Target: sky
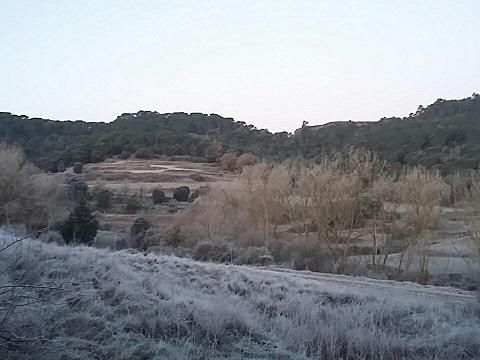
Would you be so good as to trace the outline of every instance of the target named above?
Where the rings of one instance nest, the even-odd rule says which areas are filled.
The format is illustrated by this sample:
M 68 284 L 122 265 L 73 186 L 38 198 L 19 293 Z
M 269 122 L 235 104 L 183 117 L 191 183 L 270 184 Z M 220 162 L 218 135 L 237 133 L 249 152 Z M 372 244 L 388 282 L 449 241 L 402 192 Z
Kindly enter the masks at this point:
M 0 111 L 61 120 L 112 121 L 121 113 L 148 110 L 163 113 L 180 111 L 214 113 L 275 131 L 292 131 L 304 121 L 316 124 L 342 120 L 373 121 L 385 116 L 406 116 L 420 105 L 427 105 L 439 98 L 464 98 L 480 90 L 480 0 L 356 0 L 289 0 L 180 0 L 174 1 L 148 0 L 0 0 Z

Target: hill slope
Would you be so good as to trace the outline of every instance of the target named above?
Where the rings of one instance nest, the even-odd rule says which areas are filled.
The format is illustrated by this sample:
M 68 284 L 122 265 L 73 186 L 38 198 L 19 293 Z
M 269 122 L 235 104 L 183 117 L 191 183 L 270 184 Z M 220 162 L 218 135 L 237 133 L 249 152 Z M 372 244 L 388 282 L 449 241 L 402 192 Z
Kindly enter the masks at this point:
M 59 167 L 60 162 L 70 165 L 77 161 L 84 162 L 97 162 L 111 156 L 137 152 L 139 156 L 148 157 L 154 154 L 203 156 L 209 153 L 209 148 L 214 144 L 218 148 L 209 155 L 213 159 L 227 149 L 242 152 L 252 152 L 262 157 L 280 160 L 294 156 L 301 156 L 311 159 L 351 146 L 368 148 L 380 154 L 390 161 L 402 164 L 419 164 L 427 166 L 437 166 L 443 169 L 478 169 L 480 159 L 480 96 L 475 94 L 468 98 L 460 100 L 439 100 L 425 108 L 421 106 L 407 118 L 385 118 L 375 122 L 339 122 L 318 126 L 304 126 L 293 134 L 285 132 L 275 133 L 257 129 L 253 126 L 214 114 L 186 113 L 161 114 L 156 112 L 143 111 L 133 114 L 123 114 L 111 123 L 62 122 L 0 113 L 0 139 L 18 143 L 39 166 L 53 170 Z
M 480 337 L 479 314 L 470 293 L 446 288 L 423 287 L 418 285 L 315 274 L 317 278 L 301 272 L 281 272 L 271 269 L 209 264 L 168 256 L 145 255 L 126 251 L 112 252 L 86 247 L 64 247 L 26 240 L 0 252 L 0 266 L 4 270 L 0 277 L 0 315 L 4 320 L 0 334 L 0 357 L 12 359 L 24 358 L 67 359 L 106 358 L 125 359 L 305 359 L 310 358 L 333 359 L 471 359 L 480 357 Z M 2 235 L 0 248 L 14 240 L 8 236 Z

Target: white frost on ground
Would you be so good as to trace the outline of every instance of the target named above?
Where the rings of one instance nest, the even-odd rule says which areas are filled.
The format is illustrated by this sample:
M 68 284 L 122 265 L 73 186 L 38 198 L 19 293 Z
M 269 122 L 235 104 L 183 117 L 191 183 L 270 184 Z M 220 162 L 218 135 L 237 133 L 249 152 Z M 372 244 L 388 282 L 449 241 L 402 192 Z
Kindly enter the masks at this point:
M 457 238 L 445 239 L 435 244 L 429 245 L 427 250 L 428 268 L 429 273 L 434 274 L 475 274 L 480 273 L 480 264 L 477 254 L 477 250 L 473 242 L 469 236 L 463 236 Z M 393 267 L 397 267 L 401 257 L 401 253 L 389 254 L 387 265 Z M 420 263 L 418 255 L 413 255 L 409 269 L 411 271 L 419 271 Z M 404 261 L 408 261 L 408 255 Z
M 446 288 L 425 287 L 413 284 L 286 270 L 203 263 L 171 256 L 146 255 L 129 251 L 112 252 L 86 247 L 62 247 L 33 240 L 26 240 L 0 253 L 0 290 L 12 285 L 22 286 L 14 290 L 20 299 L 17 307 L 8 306 L 7 301 L 12 291 L 0 291 L 0 319 L 5 319 L 0 328 L 0 359 L 291 359 L 475 359 L 480 357 L 480 312 L 472 293 Z

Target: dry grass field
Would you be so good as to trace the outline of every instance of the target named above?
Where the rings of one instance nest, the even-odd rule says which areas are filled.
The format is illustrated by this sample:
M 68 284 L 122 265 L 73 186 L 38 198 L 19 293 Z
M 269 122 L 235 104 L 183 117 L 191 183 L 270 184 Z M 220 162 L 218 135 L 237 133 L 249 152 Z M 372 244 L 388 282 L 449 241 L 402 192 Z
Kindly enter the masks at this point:
M 188 186 L 192 191 L 213 185 L 221 187 L 231 182 L 236 176 L 228 172 L 221 170 L 219 166 L 214 164 L 193 162 L 186 160 L 175 161 L 158 159 L 144 160 L 132 158 L 127 160 L 117 159 L 110 159 L 100 163 L 84 165 L 83 177 L 91 190 L 100 188 L 110 190 L 118 198 L 136 195 L 142 203 L 142 209 L 133 213 L 125 213 L 122 207 L 114 206 L 107 211 L 102 211 L 97 214 L 102 225 L 105 229 L 123 232 L 128 231 L 135 219 L 141 216 L 148 217 L 150 221 L 160 228 L 171 226 L 173 219 L 173 213 L 169 212 L 169 208 L 182 209 L 188 206 L 188 203 L 181 203 L 172 199 L 174 189 L 180 186 Z M 156 207 L 152 206 L 151 195 L 153 189 L 161 189 L 169 199 L 166 203 Z
M 296 360 L 307 359 L 344 360 L 427 359 L 443 360 L 460 359 L 478 359 L 480 351 L 479 313 L 475 295 L 468 291 L 346 276 L 200 262 L 173 256 L 146 255 L 132 250 L 110 251 L 81 246 L 59 246 L 26 239 L 0 253 L 0 267 L 9 270 L 0 276 L 0 304 L 10 304 L 9 310 L 0 308 L 2 319 L 0 354 L 3 359 L 50 359 L 54 360 L 113 359 L 273 359 Z M 0 246 L 5 247 L 17 238 L 3 231 L 0 235 Z M 18 284 L 5 291 L 13 283 Z
M 133 159 L 122 160 L 120 159 L 112 159 L 99 163 L 85 165 L 84 170 L 85 179 L 90 186 L 101 184 L 110 189 L 117 191 L 122 191 L 126 189 L 133 192 L 143 191 L 149 193 L 154 188 L 160 188 L 165 191 L 167 195 L 172 196 L 173 189 L 178 186 L 187 185 L 193 190 L 214 183 L 220 185 L 231 181 L 234 176 L 228 172 L 222 171 L 219 167 L 214 164 L 206 163 L 198 163 L 187 161 L 177 161 L 153 159 L 149 160 Z

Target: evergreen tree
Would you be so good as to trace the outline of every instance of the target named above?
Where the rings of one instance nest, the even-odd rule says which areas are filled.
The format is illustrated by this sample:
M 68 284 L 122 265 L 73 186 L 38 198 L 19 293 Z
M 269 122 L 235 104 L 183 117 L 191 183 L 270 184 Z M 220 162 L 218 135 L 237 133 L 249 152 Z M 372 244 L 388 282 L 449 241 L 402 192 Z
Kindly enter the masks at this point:
M 62 226 L 61 231 L 62 236 L 67 244 L 72 243 L 80 243 L 88 245 L 92 244 L 98 230 L 99 224 L 95 217 L 91 212 L 84 201 L 81 201 L 74 209 L 67 220 Z

